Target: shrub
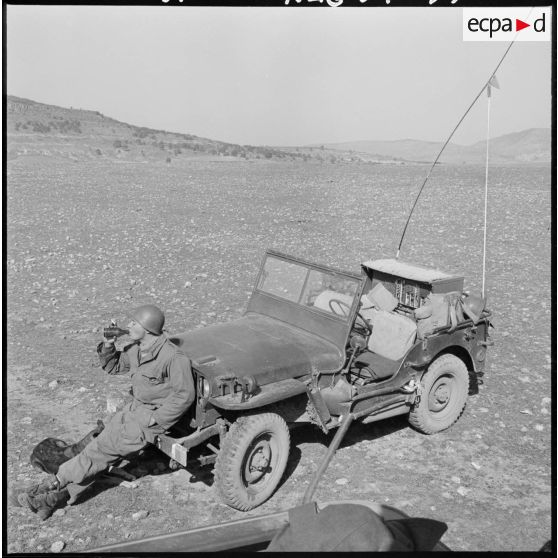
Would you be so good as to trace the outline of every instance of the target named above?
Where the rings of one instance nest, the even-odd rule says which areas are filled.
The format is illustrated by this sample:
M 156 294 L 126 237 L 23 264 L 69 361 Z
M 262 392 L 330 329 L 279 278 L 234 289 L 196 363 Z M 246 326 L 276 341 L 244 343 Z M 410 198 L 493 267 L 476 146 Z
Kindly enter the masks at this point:
M 48 126 L 40 122 L 33 122 L 33 126 L 32 130 L 35 132 L 42 133 L 47 133 L 51 130 L 50 126 Z

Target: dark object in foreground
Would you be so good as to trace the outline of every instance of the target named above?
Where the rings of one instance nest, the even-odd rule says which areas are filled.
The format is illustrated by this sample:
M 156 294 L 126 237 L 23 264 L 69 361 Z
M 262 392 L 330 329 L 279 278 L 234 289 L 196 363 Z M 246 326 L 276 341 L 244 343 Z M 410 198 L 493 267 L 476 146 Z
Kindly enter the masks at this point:
M 319 512 L 315 501 L 289 510 L 289 523 L 275 535 L 267 549 L 269 551 L 367 551 L 371 552 L 384 551 L 432 551 L 447 528 L 447 524 L 434 520 L 423 518 L 386 519 L 367 506 L 356 503 L 340 503 L 329 506 Z
M 96 428 L 89 432 L 86 436 L 76 443 L 70 444 L 60 439 L 51 438 L 47 438 L 38 443 L 33 450 L 31 454 L 30 461 L 33 466 L 44 472 L 52 474 L 56 474 L 61 464 L 67 461 L 82 451 L 85 447 L 93 438 L 97 437 L 104 428 L 104 423 L 98 419 Z
M 305 516 L 304 525 L 307 530 L 304 550 L 349 550 L 359 551 L 386 550 L 422 550 L 445 551 L 451 550 L 439 540 L 447 528 L 445 523 L 423 518 L 409 518 L 401 511 L 391 507 L 367 501 L 347 501 L 305 505 L 290 510 L 236 520 L 221 524 L 198 528 L 100 547 L 86 551 L 94 553 L 173 552 L 188 551 L 193 552 L 282 550 L 289 551 L 302 550 L 299 546 L 298 534 L 305 535 L 295 523 Z M 350 519 L 351 535 L 346 541 L 338 541 L 337 546 L 329 544 L 337 534 L 342 532 L 347 535 L 347 523 Z

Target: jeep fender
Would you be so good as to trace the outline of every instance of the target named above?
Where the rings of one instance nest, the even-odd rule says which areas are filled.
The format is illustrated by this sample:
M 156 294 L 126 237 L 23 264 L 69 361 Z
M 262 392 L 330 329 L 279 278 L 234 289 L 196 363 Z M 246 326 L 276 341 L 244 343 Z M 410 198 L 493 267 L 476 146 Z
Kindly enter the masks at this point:
M 418 341 L 408 354 L 405 360 L 405 366 L 410 366 L 416 368 L 426 367 L 433 361 L 441 355 L 445 353 L 449 353 L 453 354 L 462 360 L 469 370 L 477 372 L 477 364 L 471 353 L 471 349 L 475 349 L 478 345 L 465 339 L 464 330 L 460 329 L 452 333 L 439 335 Z

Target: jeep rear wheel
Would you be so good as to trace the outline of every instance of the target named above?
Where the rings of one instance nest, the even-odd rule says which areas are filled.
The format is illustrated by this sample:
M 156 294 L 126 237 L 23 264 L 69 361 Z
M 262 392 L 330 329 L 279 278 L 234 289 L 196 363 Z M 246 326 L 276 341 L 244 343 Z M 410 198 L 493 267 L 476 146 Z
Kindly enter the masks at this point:
M 274 412 L 240 417 L 231 427 L 222 444 L 216 460 L 215 471 L 215 484 L 223 502 L 238 510 L 247 511 L 260 505 L 270 497 L 278 486 L 287 464 L 290 446 L 290 434 L 285 420 Z
M 421 379 L 422 392 L 418 403 L 414 405 L 409 415 L 409 423 L 418 430 L 426 434 L 432 434 L 446 429 L 456 422 L 463 412 L 466 404 L 469 388 L 469 376 L 467 368 L 462 360 L 451 354 L 445 354 L 435 360 Z

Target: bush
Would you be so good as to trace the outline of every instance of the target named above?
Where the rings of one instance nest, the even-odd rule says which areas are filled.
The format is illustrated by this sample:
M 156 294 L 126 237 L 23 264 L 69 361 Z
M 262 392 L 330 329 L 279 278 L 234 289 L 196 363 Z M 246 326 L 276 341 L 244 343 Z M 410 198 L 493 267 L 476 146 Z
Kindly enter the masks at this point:
M 47 133 L 51 131 L 51 127 L 40 122 L 35 122 L 34 121 L 32 130 L 35 132 L 42 133 Z
M 60 122 L 50 122 L 49 124 L 56 129 L 61 130 L 59 131 L 65 133 L 69 132 L 82 133 L 81 126 L 81 122 L 75 119 L 67 120 L 62 119 Z

